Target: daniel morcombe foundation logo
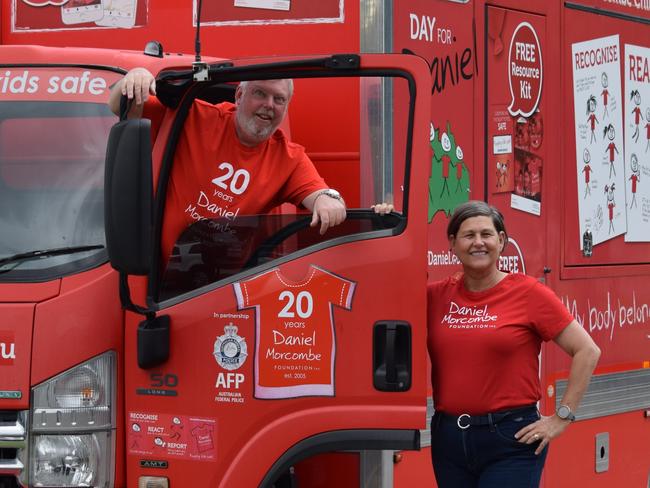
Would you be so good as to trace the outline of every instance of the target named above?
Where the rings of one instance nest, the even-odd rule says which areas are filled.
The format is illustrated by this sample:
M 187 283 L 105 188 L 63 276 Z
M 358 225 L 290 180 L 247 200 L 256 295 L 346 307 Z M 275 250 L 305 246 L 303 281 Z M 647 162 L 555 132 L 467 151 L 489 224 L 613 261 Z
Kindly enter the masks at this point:
M 466 306 L 462 306 L 451 300 L 448 311 L 442 319 L 442 323 L 447 325 L 451 329 L 481 329 L 496 328 L 496 324 L 498 316 L 489 312 L 488 305 Z

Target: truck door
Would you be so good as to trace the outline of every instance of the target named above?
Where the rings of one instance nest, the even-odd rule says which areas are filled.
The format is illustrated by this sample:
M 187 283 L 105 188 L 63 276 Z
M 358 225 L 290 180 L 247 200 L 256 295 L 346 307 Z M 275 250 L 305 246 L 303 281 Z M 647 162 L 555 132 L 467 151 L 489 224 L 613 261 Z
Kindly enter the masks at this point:
M 158 84 L 161 101 L 168 103 L 153 150 L 155 164 L 160 164 L 156 194 L 154 243 L 147 295 L 149 322 L 128 312 L 126 338 L 126 385 L 127 475 L 129 487 L 145 476 L 168 478 L 172 486 L 271 486 L 275 479 L 298 461 L 323 452 L 418 448 L 426 412 L 425 292 L 426 280 L 426 180 L 429 127 L 429 73 L 425 63 L 413 55 L 334 56 L 253 67 L 244 63 L 211 69 L 209 80 L 179 88 L 188 71 L 161 75 Z M 264 193 L 263 182 L 253 180 L 253 170 L 215 156 L 204 160 L 211 178 L 193 183 L 192 198 L 179 210 L 194 220 L 174 241 L 167 256 L 161 250 L 161 234 L 173 211 L 167 203 L 168 193 L 179 184 L 174 165 L 188 163 L 181 156 L 191 121 L 188 111 L 192 103 L 221 103 L 231 100 L 239 80 L 294 79 L 294 94 L 288 109 L 291 139 L 300 143 L 329 187 L 340 191 L 348 207 L 347 221 L 320 236 L 318 227 L 310 227 L 311 214 L 288 206 L 243 214 L 232 202 L 244 192 Z M 169 319 L 169 356 L 163 363 L 147 369 L 138 366 L 138 348 L 142 348 L 143 327 L 152 330 Z M 389 201 L 396 209 L 385 217 L 374 214 L 372 204 Z M 200 144 L 210 145 L 213 134 L 199 131 L 189 148 L 195 152 Z M 134 293 L 134 302 L 145 298 Z
M 548 270 L 547 245 L 545 234 L 549 206 L 542 197 L 549 198 L 550 192 L 543 192 L 542 188 L 559 189 L 557 165 L 553 166 L 557 156 L 552 161 L 544 126 L 546 120 L 547 137 L 553 116 L 547 113 L 545 99 L 550 91 L 546 87 L 542 90 L 544 71 L 552 63 L 544 58 L 545 17 L 533 14 L 488 6 L 485 36 L 486 64 L 485 120 L 487 137 L 485 150 L 486 172 L 484 182 L 485 200 L 494 205 L 504 214 L 510 239 L 498 265 L 504 271 L 525 273 L 542 279 Z

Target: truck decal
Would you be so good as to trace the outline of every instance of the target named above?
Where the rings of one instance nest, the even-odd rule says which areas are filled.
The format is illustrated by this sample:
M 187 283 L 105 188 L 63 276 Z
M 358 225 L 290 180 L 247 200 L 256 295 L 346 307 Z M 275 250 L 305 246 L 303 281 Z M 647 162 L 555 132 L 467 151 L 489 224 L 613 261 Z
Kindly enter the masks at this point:
M 275 399 L 305 396 L 334 396 L 334 369 L 336 350 L 334 326 L 334 305 L 351 311 L 356 283 L 312 265 L 305 279 L 300 282 L 292 282 L 282 275 L 278 268 L 233 285 L 239 309 L 254 307 L 256 318 L 255 380 L 255 398 Z
M 462 148 L 457 142 L 453 133 L 451 124 L 448 120 L 444 131 L 431 124 L 430 133 L 430 142 L 433 153 L 431 167 L 431 175 L 429 179 L 429 203 L 428 220 L 430 224 L 435 214 L 439 211 L 444 211 L 446 215 L 450 215 L 454 208 L 469 199 L 470 179 L 469 170 L 464 161 L 464 154 Z
M 164 457 L 200 461 L 213 461 L 216 457 L 216 445 L 213 439 L 216 435 L 217 423 L 214 418 L 197 417 L 182 415 L 175 415 L 159 413 L 128 412 L 128 424 L 127 442 L 130 454 Z

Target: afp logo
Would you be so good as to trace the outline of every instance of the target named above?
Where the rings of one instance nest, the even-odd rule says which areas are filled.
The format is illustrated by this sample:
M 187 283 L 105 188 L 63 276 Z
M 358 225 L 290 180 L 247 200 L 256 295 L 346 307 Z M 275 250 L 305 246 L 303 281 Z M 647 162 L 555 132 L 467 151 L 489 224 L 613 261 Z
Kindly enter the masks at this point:
M 245 339 L 237 334 L 238 328 L 232 322 L 224 327 L 224 335 L 219 336 L 214 343 L 213 351 L 213 355 L 218 364 L 223 368 L 230 371 L 238 369 L 242 366 L 248 356 L 247 351 L 247 345 Z

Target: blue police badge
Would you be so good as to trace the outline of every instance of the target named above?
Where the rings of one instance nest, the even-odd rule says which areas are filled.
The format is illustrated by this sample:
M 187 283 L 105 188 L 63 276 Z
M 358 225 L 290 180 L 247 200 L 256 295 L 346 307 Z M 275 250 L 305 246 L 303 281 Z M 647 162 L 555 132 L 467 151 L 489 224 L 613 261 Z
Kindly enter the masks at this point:
M 241 367 L 247 358 L 247 345 L 245 339 L 237 334 L 238 328 L 232 322 L 224 327 L 225 334 L 218 337 L 214 344 L 213 354 L 218 364 L 223 368 L 227 370 L 235 370 Z

